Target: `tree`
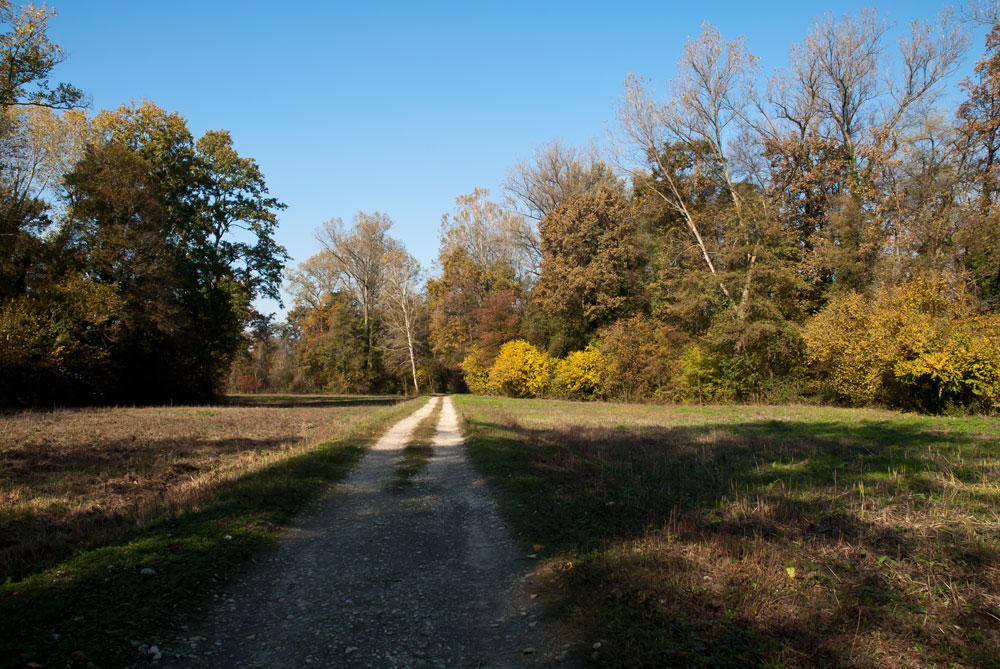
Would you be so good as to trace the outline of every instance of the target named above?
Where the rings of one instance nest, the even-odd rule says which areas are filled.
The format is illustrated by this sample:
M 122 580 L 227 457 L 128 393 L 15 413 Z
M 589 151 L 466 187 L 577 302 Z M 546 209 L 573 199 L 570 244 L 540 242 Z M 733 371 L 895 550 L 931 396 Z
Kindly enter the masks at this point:
M 323 250 L 300 263 L 297 267 L 286 272 L 286 291 L 292 295 L 294 307 L 302 308 L 318 308 L 326 297 L 342 287 L 341 275 L 338 268 L 336 259 L 329 251 Z
M 645 286 L 646 252 L 636 210 L 622 195 L 614 191 L 602 189 L 592 193 L 575 196 L 549 214 L 540 224 L 542 271 L 533 293 L 534 298 L 550 317 L 561 324 L 556 351 L 550 345 L 550 353 L 561 355 L 569 350 L 583 349 L 594 330 L 613 321 L 643 311 L 646 305 Z
M 475 189 L 472 193 L 458 197 L 454 214 L 442 216 L 439 262 L 441 269 L 440 276 L 428 281 L 427 288 L 431 315 L 429 336 L 433 351 L 447 368 L 456 373 L 465 358 L 484 343 L 480 338 L 494 340 L 494 334 L 483 328 L 488 323 L 497 324 L 506 330 L 513 314 L 498 318 L 496 314 L 479 316 L 482 308 L 494 312 L 500 303 L 489 303 L 492 296 L 508 292 L 510 297 L 503 300 L 509 308 L 517 309 L 530 281 L 531 256 L 521 243 L 525 222 L 520 216 L 489 200 L 489 192 L 485 189 Z M 485 355 L 495 354 L 494 349 Z
M 84 106 L 85 100 L 82 91 L 72 85 L 63 83 L 50 87 L 49 76 L 54 68 L 65 60 L 65 54 L 59 46 L 50 42 L 46 34 L 48 20 L 57 13 L 44 5 L 37 7 L 30 4 L 15 10 L 11 0 L 0 0 L 0 44 L 0 108 L 22 105 L 44 106 L 52 108 L 63 109 Z
M 372 322 L 385 282 L 386 264 L 394 243 L 388 232 L 394 223 L 387 215 L 377 212 L 370 215 L 360 212 L 354 217 L 352 228 L 346 231 L 340 218 L 325 222 L 317 236 L 324 248 L 336 262 L 335 266 L 342 280 L 359 304 L 363 321 L 364 335 L 364 362 L 366 370 L 372 366 L 373 336 Z
M 980 295 L 989 302 L 994 310 L 1000 309 L 1000 236 L 995 221 L 1000 189 L 1000 24 L 995 24 L 987 35 L 985 53 L 975 67 L 975 78 L 963 81 L 962 86 L 969 98 L 960 105 L 957 113 L 959 124 L 959 140 L 964 156 L 962 167 L 963 180 L 970 193 L 971 200 L 965 214 L 969 223 L 957 236 L 965 251 L 965 263 L 975 279 Z
M 402 358 L 404 364 L 408 363 L 412 376 L 415 392 L 421 392 L 417 369 L 417 359 L 421 345 L 419 338 L 420 320 L 425 318 L 425 306 L 419 291 L 421 272 L 420 263 L 400 246 L 396 245 L 388 254 L 385 275 L 384 304 L 385 321 L 387 328 L 386 348 L 391 358 Z

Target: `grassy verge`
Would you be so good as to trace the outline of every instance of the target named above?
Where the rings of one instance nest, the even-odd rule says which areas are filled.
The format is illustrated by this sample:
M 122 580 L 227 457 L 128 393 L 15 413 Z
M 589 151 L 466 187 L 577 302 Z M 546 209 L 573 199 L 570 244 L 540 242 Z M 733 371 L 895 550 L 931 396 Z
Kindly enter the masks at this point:
M 537 546 L 548 597 L 579 635 L 578 644 L 596 666 L 1000 666 L 1000 424 L 993 419 L 924 417 L 885 412 L 807 407 L 657 407 L 461 397 L 454 400 L 465 421 L 474 460 L 499 488 L 510 519 L 526 545 Z
M 421 420 L 415 428 L 408 443 L 404 450 L 403 455 L 396 469 L 394 480 L 391 485 L 392 489 L 397 492 L 401 491 L 412 484 L 412 478 L 418 474 L 429 462 L 433 454 L 433 442 L 437 432 L 437 428 L 444 402 L 439 401 L 430 414 Z
M 65 666 L 76 655 L 78 665 L 91 661 L 100 666 L 120 666 L 138 659 L 131 640 L 146 640 L 169 620 L 203 602 L 207 592 L 236 571 L 247 558 L 277 536 L 283 524 L 350 471 L 364 449 L 389 426 L 427 400 L 393 406 L 358 408 L 359 415 L 328 434 L 333 439 L 277 454 L 266 454 L 261 465 L 231 470 L 229 474 L 203 481 L 195 502 L 182 509 L 167 505 L 142 517 L 141 526 L 101 545 L 87 548 L 53 566 L 10 578 L 0 588 L 0 666 L 22 666 L 33 663 L 45 666 Z M 264 419 L 265 425 L 281 420 L 273 412 Z

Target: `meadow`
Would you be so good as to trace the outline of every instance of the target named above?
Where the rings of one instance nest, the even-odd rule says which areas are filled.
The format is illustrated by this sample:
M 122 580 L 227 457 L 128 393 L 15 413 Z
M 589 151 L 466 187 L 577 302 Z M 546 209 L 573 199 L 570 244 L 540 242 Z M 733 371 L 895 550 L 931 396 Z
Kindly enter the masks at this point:
M 134 660 L 133 640 L 142 638 L 204 601 L 208 592 L 242 569 L 246 559 L 274 538 L 287 521 L 351 469 L 368 443 L 425 400 L 400 404 L 399 398 L 306 396 L 244 397 L 216 406 L 65 409 L 0 413 L 0 665 L 64 664 L 73 654 L 113 666 Z
M 794 406 L 649 406 L 457 396 L 475 463 L 490 477 L 526 551 L 535 555 L 544 595 L 572 630 L 589 663 L 601 666 L 1000 666 L 1000 423 L 996 419 L 932 417 L 883 411 Z

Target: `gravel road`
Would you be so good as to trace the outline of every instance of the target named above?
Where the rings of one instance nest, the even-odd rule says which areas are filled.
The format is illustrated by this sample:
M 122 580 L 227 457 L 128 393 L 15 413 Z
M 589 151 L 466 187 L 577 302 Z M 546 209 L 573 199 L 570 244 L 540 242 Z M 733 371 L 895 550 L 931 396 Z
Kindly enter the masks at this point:
M 311 512 L 302 517 L 252 569 L 219 598 L 215 609 L 204 622 L 163 647 L 160 667 L 297 667 L 308 666 L 411 667 L 510 667 L 572 664 L 556 627 L 531 596 L 531 561 L 518 547 L 499 514 L 486 483 L 469 465 L 451 398 L 436 398 L 394 427 L 366 454 L 348 480 Z M 392 489 L 396 466 L 414 426 L 443 401 L 431 462 L 402 491 Z

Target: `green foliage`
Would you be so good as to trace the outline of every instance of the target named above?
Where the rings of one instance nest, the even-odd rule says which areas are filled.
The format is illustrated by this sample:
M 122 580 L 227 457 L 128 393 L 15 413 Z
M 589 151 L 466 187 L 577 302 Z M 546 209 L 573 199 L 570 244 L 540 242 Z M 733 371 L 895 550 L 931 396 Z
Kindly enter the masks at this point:
M 602 387 L 602 381 L 605 375 L 606 362 L 602 353 L 593 347 L 589 347 L 584 350 L 571 353 L 557 362 L 551 388 L 555 394 L 571 399 L 591 399 L 599 393 Z
M 536 397 L 542 394 L 548 389 L 556 362 L 546 353 L 540 351 L 526 341 L 516 340 L 503 345 L 489 371 L 486 387 L 489 392 L 515 397 Z
M 969 295 L 961 286 L 952 286 L 940 279 L 915 279 L 900 286 L 883 288 L 870 298 L 854 291 L 836 299 L 809 323 L 807 331 L 808 352 L 813 368 L 832 394 L 852 404 L 878 402 L 898 407 L 940 411 L 954 405 L 991 410 L 1000 408 L 1000 315 L 976 313 Z
M 111 286 L 87 281 L 69 281 L 0 303 L 0 365 L 5 377 L 0 387 L 0 405 L 10 406 L 42 403 L 57 395 L 65 402 L 84 403 L 99 400 L 109 389 L 105 387 L 112 365 L 105 342 L 113 316 L 120 308 L 121 299 Z
M 338 292 L 327 296 L 322 306 L 307 312 L 299 322 L 302 332 L 302 342 L 297 354 L 299 369 L 302 377 L 298 384 L 299 389 L 313 392 L 322 390 L 337 393 L 355 393 L 365 391 L 369 386 L 365 365 L 365 330 L 362 317 L 354 301 L 347 294 Z

